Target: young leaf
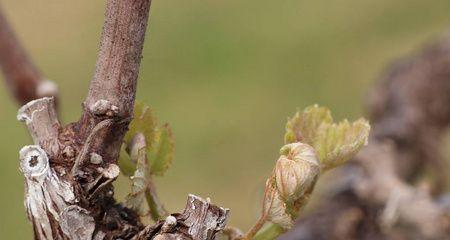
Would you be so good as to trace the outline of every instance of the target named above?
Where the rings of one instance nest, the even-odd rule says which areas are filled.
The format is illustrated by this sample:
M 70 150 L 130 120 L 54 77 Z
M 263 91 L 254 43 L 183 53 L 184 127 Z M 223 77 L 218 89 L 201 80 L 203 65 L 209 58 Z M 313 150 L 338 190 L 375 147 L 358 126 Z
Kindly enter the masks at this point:
M 318 136 L 314 146 L 325 169 L 333 168 L 342 164 L 360 150 L 360 148 L 367 144 L 368 135 L 369 135 L 370 126 L 367 121 L 363 119 L 360 119 L 350 124 L 346 119 L 338 124 L 324 125 L 319 129 Z
M 131 158 L 126 151 L 124 146 L 122 146 L 118 162 L 119 167 L 122 173 L 126 176 L 128 176 L 128 177 L 133 175 L 136 168 L 136 162 L 131 159 Z
M 129 125 L 129 129 L 124 138 L 125 144 L 128 144 L 134 136 L 138 133 L 144 134 L 147 146 L 146 147 L 147 150 L 150 150 L 155 140 L 156 126 L 156 119 L 153 114 L 149 106 L 147 106 L 142 103 L 136 101 L 134 109 L 134 118 Z
M 146 145 L 146 150 L 148 154 L 148 164 L 150 167 L 150 174 L 163 175 L 171 164 L 173 157 L 174 144 L 171 130 L 167 124 L 157 128 L 157 122 L 149 107 L 136 101 L 134 112 L 135 116 L 129 127 L 129 130 L 124 138 L 124 145 L 129 148 L 131 144 L 130 144 L 134 136 L 138 134 L 144 134 Z M 124 175 L 129 176 L 133 175 L 136 164 L 135 158 L 130 157 L 131 152 L 130 149 L 122 149 L 119 160 L 119 165 Z
M 297 112 L 286 124 L 285 145 L 280 150 L 281 155 L 272 174 L 267 180 L 263 205 L 263 214 L 258 222 L 249 230 L 244 239 L 258 239 L 273 240 L 285 230 L 291 228 L 300 211 L 307 203 L 321 171 L 338 166 L 343 163 L 357 152 L 367 142 L 370 126 L 366 120 L 362 119 L 350 124 L 347 119 L 337 124 L 333 122 L 330 111 L 326 108 L 315 105 L 306 108 L 303 112 Z M 260 230 L 266 221 L 270 221 L 267 228 Z
M 316 140 L 319 127 L 323 124 L 331 124 L 333 121 L 330 111 L 324 107 L 319 107 L 317 104 L 312 106 L 308 107 L 302 112 L 297 111 L 297 112 L 293 117 L 289 119 L 286 125 L 285 144 L 297 142 L 302 142 L 313 146 Z
M 335 167 L 343 163 L 350 158 L 363 146 L 367 143 L 370 126 L 368 122 L 364 119 L 360 119 L 352 123 L 350 123 L 346 120 L 336 124 L 333 121 L 330 111 L 326 108 L 315 105 L 306 108 L 303 112 L 297 112 L 293 118 L 289 119 L 286 125 L 285 143 L 302 142 L 311 145 L 317 151 L 321 163 L 324 170 Z
M 173 160 L 174 144 L 172 132 L 168 124 L 165 124 L 157 131 L 155 144 L 149 153 L 149 160 L 150 170 L 152 174 L 158 175 L 162 176 L 170 166 Z

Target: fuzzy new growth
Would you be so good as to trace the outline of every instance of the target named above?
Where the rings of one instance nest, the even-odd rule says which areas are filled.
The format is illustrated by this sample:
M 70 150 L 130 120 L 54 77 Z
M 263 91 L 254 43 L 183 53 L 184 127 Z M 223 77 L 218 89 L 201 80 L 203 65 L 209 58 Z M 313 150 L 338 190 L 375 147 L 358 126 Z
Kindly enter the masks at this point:
M 263 210 L 260 218 L 254 226 L 247 232 L 245 239 L 253 239 L 269 220 L 269 228 L 276 229 L 280 227 L 285 231 L 292 227 L 302 208 L 306 205 L 321 172 L 335 167 L 342 164 L 357 152 L 367 141 L 370 126 L 363 118 L 351 124 L 346 120 L 335 125 L 328 109 L 314 105 L 301 112 L 297 112 L 294 117 L 289 120 L 286 126 L 286 135 L 285 139 L 286 145 L 281 148 L 280 152 L 281 156 L 277 161 L 272 175 L 267 179 L 263 205 Z

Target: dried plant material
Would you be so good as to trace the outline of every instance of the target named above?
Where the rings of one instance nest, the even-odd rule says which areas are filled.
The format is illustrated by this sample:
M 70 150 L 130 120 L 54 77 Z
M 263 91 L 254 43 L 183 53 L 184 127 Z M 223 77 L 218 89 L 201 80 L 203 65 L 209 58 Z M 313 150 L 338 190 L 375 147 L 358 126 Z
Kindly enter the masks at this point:
M 23 103 L 33 100 L 22 108 L 18 115 L 18 119 L 26 123 L 35 145 L 26 147 L 21 152 L 21 164 L 26 183 L 25 198 L 27 212 L 33 225 L 34 239 L 132 239 L 143 227 L 141 221 L 134 212 L 120 204 L 116 204 L 112 183 L 121 171 L 116 164 L 124 137 L 126 141 L 138 134 L 138 128 L 147 139 L 144 152 L 149 152 L 153 146 L 153 140 L 161 139 L 155 151 L 157 171 L 160 175 L 166 169 L 172 157 L 173 143 L 170 132 L 166 126 L 161 131 L 160 136 L 155 139 L 156 125 L 146 109 L 141 109 L 128 138 L 125 137 L 133 111 L 139 69 L 151 0 L 122 1 L 108 0 L 106 4 L 105 23 L 103 29 L 95 73 L 90 85 L 88 94 L 83 104 L 83 113 L 77 122 L 61 127 L 57 118 L 53 98 L 35 99 L 41 94 L 52 94 L 56 88 L 48 82 L 42 82 L 41 77 L 27 60 L 23 51 L 17 43 L 0 10 L 0 37 L 2 41 L 6 40 L 8 44 L 3 44 L 0 51 L 10 53 L 0 61 L 8 82 L 18 100 Z M 204 229 L 196 239 L 214 239 L 215 233 L 223 228 L 227 215 L 209 205 L 196 211 L 202 214 L 186 216 L 191 222 L 189 232 L 193 237 L 196 229 Z M 147 159 L 138 151 L 138 158 L 131 154 L 137 166 L 134 193 L 140 193 L 142 188 L 149 185 L 137 181 L 140 175 L 150 175 L 150 171 L 141 166 L 147 164 Z M 143 239 L 153 239 L 152 234 Z M 215 225 L 210 224 L 212 220 L 217 221 Z M 201 216 L 203 221 L 197 221 Z M 212 218 L 215 213 L 218 217 Z
M 223 230 L 226 225 L 230 210 L 226 208 L 219 207 L 211 203 L 210 199 L 208 198 L 205 200 L 195 195 L 189 194 L 186 206 L 182 214 L 183 222 L 188 228 L 188 232 L 193 240 L 202 240 L 215 239 L 217 232 Z
M 69 240 L 77 240 L 92 239 L 93 234 L 95 229 L 95 222 L 92 216 L 90 216 L 87 210 L 76 205 L 71 205 L 63 210 L 60 215 L 61 219 L 61 227 L 63 232 L 67 235 Z
M 80 239 L 78 238 L 72 238 L 72 232 L 62 223 L 70 222 L 72 218 L 82 219 L 91 222 L 93 221 L 92 217 L 84 213 L 86 210 L 82 212 L 74 212 L 70 215 L 62 214 L 68 209 L 75 206 L 76 200 L 74 190 L 70 183 L 61 177 L 50 167 L 49 158 L 43 149 L 37 145 L 24 146 L 20 151 L 20 162 L 21 170 L 25 177 L 25 205 L 29 219 L 33 225 L 37 239 Z M 79 226 L 80 231 L 78 236 L 84 236 L 86 240 L 92 236 L 93 228 L 96 226 L 92 223 L 92 226 L 87 224 Z M 58 226 L 53 225 L 54 220 L 61 222 Z
M 23 106 L 18 110 L 17 117 L 18 120 L 25 123 L 28 129 L 33 140 L 34 144 L 38 145 L 44 149 L 50 157 L 54 157 L 58 154 L 59 148 L 59 143 L 57 139 L 58 133 L 59 135 L 60 125 L 55 108 L 55 102 L 53 97 L 46 97 L 38 99 L 29 102 Z

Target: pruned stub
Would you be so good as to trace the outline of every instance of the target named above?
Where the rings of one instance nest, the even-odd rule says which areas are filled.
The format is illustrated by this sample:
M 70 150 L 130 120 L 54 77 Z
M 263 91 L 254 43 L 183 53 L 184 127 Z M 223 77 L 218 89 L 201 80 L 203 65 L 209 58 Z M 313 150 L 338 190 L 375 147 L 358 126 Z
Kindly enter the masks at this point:
M 170 215 L 163 221 L 159 221 L 156 225 L 147 227 L 131 240 L 144 240 L 148 239 L 161 240 L 211 240 L 216 239 L 216 234 L 224 229 L 226 224 L 229 213 L 229 209 L 216 206 L 210 202 L 209 197 L 205 200 L 194 195 L 190 194 L 183 212 Z
M 18 119 L 25 122 L 32 137 L 35 145 L 24 146 L 19 152 L 20 158 L 20 168 L 24 175 L 25 179 L 25 205 L 28 217 L 33 226 L 36 239 L 46 239 L 50 240 L 69 239 L 92 239 L 95 228 L 94 218 L 89 215 L 87 210 L 77 206 L 79 201 L 75 194 L 74 187 L 67 178 L 67 174 L 64 170 L 56 172 L 50 165 L 50 158 L 58 155 L 59 151 L 58 136 L 60 127 L 54 107 L 54 102 L 53 98 L 41 98 L 30 102 L 22 107 L 18 113 Z
M 75 205 L 77 201 L 73 189 L 70 183 L 61 178 L 55 171 L 50 168 L 48 157 L 44 150 L 38 145 L 29 145 L 24 147 L 20 151 L 20 162 L 21 170 L 25 177 L 25 204 L 28 216 L 34 227 L 35 235 L 38 239 L 91 239 L 95 228 L 94 219 L 88 215 L 86 210 Z M 84 224 L 62 224 L 65 223 L 73 223 L 76 222 Z M 76 229 L 81 226 L 84 229 Z
M 210 203 L 209 198 L 206 201 L 196 196 L 191 194 L 188 198 L 187 204 L 182 216 L 186 218 L 184 222 L 189 228 L 189 233 L 193 239 L 214 239 L 217 232 L 221 230 L 225 227 L 229 212 L 229 209 L 225 209 L 214 205 Z

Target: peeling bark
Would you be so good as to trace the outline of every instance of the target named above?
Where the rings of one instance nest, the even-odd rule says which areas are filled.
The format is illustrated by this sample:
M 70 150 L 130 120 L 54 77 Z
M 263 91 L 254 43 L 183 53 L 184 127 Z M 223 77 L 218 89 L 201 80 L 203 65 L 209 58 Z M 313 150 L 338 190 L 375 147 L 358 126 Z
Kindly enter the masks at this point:
M 119 169 L 116 164 L 123 137 L 132 115 L 139 66 L 149 12 L 150 0 L 129 1 L 109 0 L 107 3 L 106 18 L 96 70 L 86 101 L 83 116 L 79 122 L 61 127 L 57 118 L 53 98 L 41 98 L 25 104 L 18 112 L 18 119 L 25 122 L 36 146 L 43 150 L 39 153 L 44 157 L 36 159 L 46 159 L 47 173 L 41 182 L 36 182 L 34 178 L 27 177 L 26 204 L 31 219 L 34 223 L 35 239 L 92 239 L 95 233 L 95 239 L 111 239 L 116 238 L 129 239 L 143 228 L 136 213 L 116 203 L 113 197 L 114 191 L 111 183 L 118 177 Z M 21 50 L 9 29 L 1 29 L 0 34 L 12 41 L 5 44 L 15 44 L 16 50 Z M 60 191 L 65 189 L 71 193 L 72 198 L 61 198 Z M 41 92 L 45 92 L 50 88 L 48 84 L 37 88 Z M 23 51 L 17 53 L 21 61 L 26 61 Z M 34 71 L 33 83 L 38 84 L 37 71 Z M 2 62 L 2 66 L 8 70 L 11 62 Z M 102 161 L 89 161 L 94 156 Z M 27 97 L 36 97 L 29 92 Z M 16 80 L 12 84 L 19 84 Z
M 64 179 L 63 174 L 59 175 L 50 167 L 50 163 L 46 153 L 39 145 L 30 145 L 23 147 L 20 151 L 20 165 L 25 177 L 25 204 L 30 222 L 32 222 L 36 239 L 91 239 L 95 226 L 94 220 L 87 212 L 87 210 L 76 205 L 77 201 L 74 190 L 70 182 Z M 74 221 L 83 224 L 73 225 Z M 77 211 L 73 211 L 74 207 Z
M 225 227 L 229 211 L 211 204 L 209 200 L 204 200 L 193 195 L 189 196 L 185 210 L 180 214 L 174 214 L 152 226 L 146 228 L 139 222 L 137 214 L 119 204 L 115 203 L 111 184 L 118 176 L 120 171 L 118 166 L 113 163 L 103 164 L 103 158 L 95 152 L 91 152 L 89 160 L 84 163 L 86 166 L 82 169 L 78 168 L 84 164 L 75 164 L 80 158 L 87 159 L 89 150 L 83 148 L 77 152 L 78 156 L 71 156 L 75 163 L 71 170 L 70 165 L 53 160 L 62 156 L 61 152 L 67 153 L 67 147 L 58 140 L 62 131 L 55 113 L 52 98 L 42 98 L 28 103 L 19 110 L 18 119 L 25 122 L 36 145 L 24 146 L 20 152 L 20 165 L 25 177 L 25 203 L 29 219 L 33 224 L 35 239 L 114 239 L 118 238 L 127 239 L 182 239 L 205 240 L 215 239 L 215 235 Z M 103 123 L 112 121 L 106 120 L 99 123 L 101 126 L 92 131 L 94 135 L 109 125 Z M 94 140 L 87 139 L 86 144 Z
M 146 228 L 132 240 L 144 240 L 148 239 L 167 240 L 214 240 L 218 232 L 224 229 L 229 213 L 229 209 L 218 207 L 212 204 L 207 200 L 202 199 L 194 195 L 189 195 L 184 211 L 180 214 L 173 214 L 167 217 L 164 221 L 160 221 L 154 226 L 150 226 Z
M 108 239 L 176 239 L 213 240 L 217 232 L 224 228 L 228 214 L 228 209 L 223 209 L 190 194 L 185 211 L 181 214 L 174 214 L 152 226 L 144 228 L 136 212 L 115 201 L 112 183 L 118 176 L 121 171 L 116 164 L 124 135 L 132 118 L 138 73 L 151 0 L 107 0 L 106 16 L 95 74 L 90 86 L 88 95 L 83 105 L 83 114 L 78 122 L 63 126 L 59 123 L 55 108 L 54 98 L 46 97 L 30 101 L 19 110 L 17 118 L 25 123 L 35 145 L 26 146 L 20 151 L 21 169 L 25 177 L 25 204 L 29 218 L 33 225 L 35 239 L 43 240 Z M 19 56 L 21 61 L 27 61 L 9 29 L 0 29 L 0 53 L 5 50 L 4 40 L 11 40 L 5 44 L 15 44 L 17 52 L 7 53 Z M 33 68 L 31 82 L 37 85 L 37 95 L 27 89 L 19 100 L 34 98 L 40 94 L 48 92 L 51 87 L 47 82 L 38 82 L 37 72 Z M 22 84 L 10 72 L 6 71 L 7 78 L 14 87 Z M 0 62 L 4 69 L 9 70 L 12 59 Z M 0 17 L 0 26 L 6 22 Z

